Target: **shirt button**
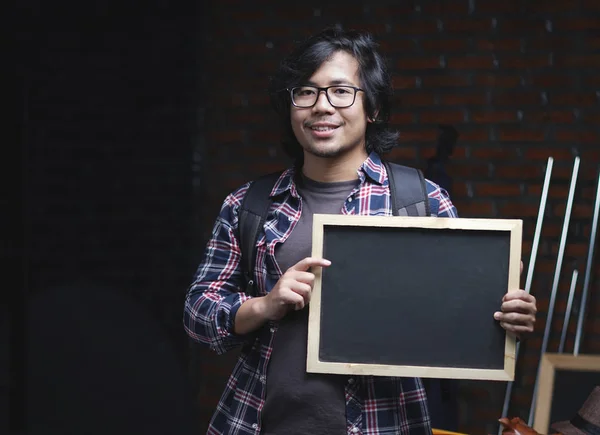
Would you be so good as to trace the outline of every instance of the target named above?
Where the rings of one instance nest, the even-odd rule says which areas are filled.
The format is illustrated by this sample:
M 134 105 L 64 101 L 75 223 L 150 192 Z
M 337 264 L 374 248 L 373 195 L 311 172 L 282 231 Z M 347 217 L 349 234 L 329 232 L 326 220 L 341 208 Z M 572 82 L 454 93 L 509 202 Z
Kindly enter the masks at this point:
M 349 378 L 348 381 L 349 384 L 354 384 L 355 382 L 354 378 Z
M 352 202 L 352 197 L 349 197 L 347 200 L 347 202 Z
M 293 217 L 292 216 L 288 216 L 288 221 L 290 221 L 290 223 L 293 219 Z
M 253 423 L 252 426 L 253 429 L 257 429 L 258 428 L 258 424 L 257 423 Z
M 263 375 L 264 376 L 260 376 L 260 381 L 263 383 L 267 382 L 266 381 L 266 377 Z
M 358 433 L 359 431 L 359 430 L 357 427 L 353 427 L 351 431 L 353 432 L 351 433 Z

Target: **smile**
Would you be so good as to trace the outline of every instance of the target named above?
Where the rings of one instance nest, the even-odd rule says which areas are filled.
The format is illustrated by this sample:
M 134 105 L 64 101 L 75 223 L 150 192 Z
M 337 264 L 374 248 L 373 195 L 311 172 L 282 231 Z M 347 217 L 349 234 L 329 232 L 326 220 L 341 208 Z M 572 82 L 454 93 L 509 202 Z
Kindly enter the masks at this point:
M 315 131 L 330 131 L 335 129 L 339 127 L 337 126 L 314 126 L 309 128 L 312 130 Z

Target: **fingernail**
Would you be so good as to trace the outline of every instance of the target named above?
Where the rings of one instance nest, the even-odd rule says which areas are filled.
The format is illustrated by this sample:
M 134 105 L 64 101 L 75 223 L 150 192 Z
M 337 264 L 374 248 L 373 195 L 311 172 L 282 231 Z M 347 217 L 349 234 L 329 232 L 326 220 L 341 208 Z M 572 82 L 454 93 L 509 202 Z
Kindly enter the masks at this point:
M 500 319 L 500 312 L 499 314 L 498 312 L 494 314 L 494 317 L 496 320 Z

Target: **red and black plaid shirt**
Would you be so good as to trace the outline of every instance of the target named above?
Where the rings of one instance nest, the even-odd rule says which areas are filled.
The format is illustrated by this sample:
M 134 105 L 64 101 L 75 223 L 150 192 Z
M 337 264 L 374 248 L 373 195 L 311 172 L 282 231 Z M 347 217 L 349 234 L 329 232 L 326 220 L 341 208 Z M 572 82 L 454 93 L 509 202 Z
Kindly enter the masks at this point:
M 277 323 L 269 323 L 255 333 L 244 336 L 233 334 L 233 324 L 238 308 L 252 296 L 244 293 L 244 281 L 241 269 L 241 253 L 238 234 L 238 211 L 249 184 L 247 184 L 227 196 L 213 228 L 212 236 L 207 245 L 205 255 L 187 295 L 184 314 L 184 326 L 191 339 L 208 346 L 220 354 L 240 345 L 244 347 L 210 423 L 208 434 L 259 434 L 261 430 L 261 412 L 265 402 L 267 369 L 272 350 L 273 337 L 277 330 Z M 431 434 L 431 428 L 424 388 L 420 379 L 367 376 L 349 376 L 345 385 L 347 433 L 368 435 L 383 434 Z M 289 169 L 282 174 L 271 192 L 273 201 L 265 225 L 265 231 L 258 239 L 255 274 L 259 295 L 266 295 L 275 285 L 282 273 L 275 260 L 275 246 L 288 238 L 295 222 L 300 219 L 301 201 L 294 182 L 294 169 Z M 358 170 L 360 184 L 350 194 L 341 211 L 344 214 L 369 215 L 391 215 L 390 194 L 388 179 L 380 157 L 373 152 Z M 457 217 L 456 210 L 445 191 L 429 180 L 427 184 L 432 216 Z

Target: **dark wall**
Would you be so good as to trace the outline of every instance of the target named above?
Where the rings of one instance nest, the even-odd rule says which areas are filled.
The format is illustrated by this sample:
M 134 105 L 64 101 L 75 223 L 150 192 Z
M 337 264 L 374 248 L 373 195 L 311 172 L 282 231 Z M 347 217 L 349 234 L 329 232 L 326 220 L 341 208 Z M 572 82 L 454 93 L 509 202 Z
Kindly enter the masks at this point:
M 194 143 L 202 134 L 202 120 L 198 115 L 202 99 L 199 77 L 203 58 L 201 36 L 204 13 L 202 2 L 78 2 L 65 0 L 53 3 L 30 1 L 20 3 L 18 40 L 22 106 L 23 192 L 24 273 L 28 318 L 24 325 L 13 315 L 13 339 L 23 333 L 29 344 L 60 340 L 60 345 L 44 347 L 57 367 L 68 367 L 75 361 L 88 361 L 87 374 L 124 389 L 135 387 L 125 367 L 133 370 L 132 360 L 140 367 L 137 371 L 167 381 L 187 375 L 188 345 L 181 323 L 184 294 L 196 268 L 195 237 L 201 231 L 195 216 L 195 205 L 202 197 L 203 180 L 193 168 Z M 29 351 L 26 367 L 29 386 L 43 395 L 42 366 Z M 63 353 L 64 365 L 54 354 L 69 348 L 71 341 L 81 356 L 92 350 L 98 354 L 90 360 Z M 53 315 L 45 317 L 49 324 L 41 326 L 35 310 L 43 299 L 53 308 Z M 141 387 L 135 399 L 148 404 L 146 412 L 152 412 L 152 390 Z M 122 361 L 121 370 L 99 370 L 93 375 L 95 367 L 112 360 Z M 129 319 L 122 319 L 123 310 L 113 292 L 131 303 Z M 144 340 L 133 330 L 160 332 L 153 340 Z M 84 373 L 63 380 L 58 371 L 56 381 L 81 382 Z M 113 345 L 92 343 L 100 337 L 110 337 Z M 12 370 L 20 363 L 20 355 L 13 351 Z M 72 334 L 63 335 L 67 329 L 60 327 L 71 319 Z M 167 373 L 159 361 L 167 359 L 173 372 Z M 27 409 L 29 422 L 36 409 Z M 13 411 L 18 412 L 19 400 L 13 402 Z

